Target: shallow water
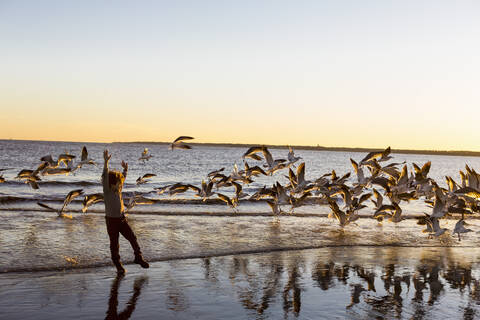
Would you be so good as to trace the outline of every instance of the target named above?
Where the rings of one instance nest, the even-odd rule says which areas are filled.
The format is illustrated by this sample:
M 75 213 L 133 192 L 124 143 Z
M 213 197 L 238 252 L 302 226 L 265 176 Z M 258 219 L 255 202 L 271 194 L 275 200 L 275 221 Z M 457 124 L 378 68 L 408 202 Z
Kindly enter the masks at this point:
M 243 147 L 197 146 L 190 150 L 169 150 L 166 144 L 112 144 L 57 142 L 0 140 L 0 168 L 10 169 L 2 172 L 7 182 L 0 184 L 0 197 L 20 197 L 22 201 L 0 202 L 0 209 L 26 209 L 39 210 L 36 200 L 52 201 L 54 207 L 59 207 L 65 196 L 71 190 L 81 188 L 88 194 L 102 191 L 100 181 L 103 163 L 103 151 L 106 147 L 113 154 L 110 167 L 120 169 L 120 163 L 123 159 L 129 163 L 129 172 L 123 192 L 128 196 L 135 192 L 148 193 L 148 197 L 163 200 L 168 200 L 155 205 L 149 205 L 147 210 L 138 205 L 133 211 L 166 212 L 202 212 L 206 211 L 227 212 L 232 210 L 222 204 L 209 205 L 206 209 L 204 203 L 193 202 L 179 209 L 178 203 L 168 201 L 175 200 L 194 199 L 193 193 L 189 192 L 172 197 L 152 192 L 154 188 L 178 182 L 187 183 L 199 186 L 208 173 L 224 167 L 224 174 L 230 174 L 235 163 L 243 170 L 242 154 L 248 149 Z M 43 176 L 39 190 L 34 190 L 23 182 L 13 179 L 21 169 L 33 169 L 38 166 L 41 157 L 51 154 L 55 160 L 58 155 L 67 151 L 79 158 L 83 145 L 87 147 L 90 157 L 97 162 L 98 166 L 86 166 L 67 176 Z M 305 176 L 306 180 L 314 180 L 334 169 L 339 176 L 351 172 L 350 183 L 357 181 L 349 159 L 353 157 L 358 163 L 367 153 L 305 150 L 296 150 L 296 155 L 301 156 L 306 165 Z M 460 181 L 458 170 L 464 170 L 466 164 L 474 168 L 480 168 L 480 157 L 472 157 L 402 154 L 393 154 L 393 162 L 406 161 L 411 172 L 413 163 L 421 165 L 428 161 L 433 161 L 429 176 L 437 181 L 440 185 L 445 186 L 445 175 L 452 176 L 456 181 Z M 253 183 L 244 186 L 244 192 L 251 195 L 264 185 L 271 186 L 276 180 L 286 185 L 288 170 L 281 170 L 270 177 L 257 177 Z M 401 204 L 405 214 L 420 214 L 428 209 L 421 200 Z M 242 212 L 269 212 L 270 208 L 264 203 L 254 203 L 242 202 L 238 209 Z M 326 213 L 323 205 L 308 205 L 294 210 L 300 213 Z M 148 183 L 136 186 L 136 179 L 146 173 L 157 174 Z M 153 157 L 144 163 L 138 160 L 144 147 L 149 148 Z M 274 158 L 287 158 L 288 149 L 270 149 Z M 91 210 L 99 212 L 103 210 L 103 203 L 92 205 Z M 227 195 L 232 195 L 234 189 L 231 187 L 218 190 Z M 79 210 L 81 206 L 75 203 L 67 210 Z M 261 165 L 262 161 L 249 160 L 250 165 Z
M 431 239 L 422 232 L 423 226 L 416 225 L 416 220 L 405 220 L 398 224 L 388 223 L 379 224 L 371 219 L 360 219 L 342 231 L 332 219 L 321 217 L 282 217 L 278 219 L 268 216 L 233 216 L 133 214 L 128 217 L 130 224 L 135 231 L 145 257 L 151 261 L 158 261 L 194 257 L 204 257 L 256 252 L 267 253 L 273 251 L 330 246 L 393 246 L 424 247 L 451 246 L 468 248 L 476 247 L 480 239 L 480 221 L 472 219 L 471 228 L 476 230 L 465 235 L 461 241 L 447 233 L 439 238 Z M 52 270 L 105 266 L 110 264 L 109 242 L 103 214 L 76 215 L 73 219 L 59 218 L 49 212 L 3 212 L 0 222 L 0 272 Z M 133 261 L 133 255 L 129 243 L 121 237 L 120 244 L 120 252 L 123 261 Z M 444 225 L 451 230 L 456 220 L 445 220 Z

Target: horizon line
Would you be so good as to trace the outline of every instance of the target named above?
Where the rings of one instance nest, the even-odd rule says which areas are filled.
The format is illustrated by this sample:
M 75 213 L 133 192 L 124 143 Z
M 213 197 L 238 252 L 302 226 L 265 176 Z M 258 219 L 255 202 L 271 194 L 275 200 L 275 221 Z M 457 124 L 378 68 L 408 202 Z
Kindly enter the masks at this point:
M 280 144 L 245 143 L 205 142 L 189 142 L 189 144 L 196 145 L 206 145 L 232 147 L 244 147 L 256 145 L 265 146 L 274 149 L 285 148 L 292 147 L 299 150 L 337 151 L 339 152 L 343 151 L 362 152 L 379 151 L 384 150 L 388 147 L 383 148 L 373 147 L 346 147 L 342 146 L 338 147 L 317 145 L 302 145 Z M 427 149 L 398 149 L 392 148 L 392 153 L 407 154 L 421 154 L 444 155 L 471 156 L 480 156 L 480 151 L 464 150 L 449 150 Z M 42 142 L 53 142 L 72 143 L 115 144 L 163 144 L 167 145 L 172 143 L 170 142 L 156 141 L 123 141 L 101 142 L 74 141 L 29 139 L 0 139 L 0 141 L 19 141 Z

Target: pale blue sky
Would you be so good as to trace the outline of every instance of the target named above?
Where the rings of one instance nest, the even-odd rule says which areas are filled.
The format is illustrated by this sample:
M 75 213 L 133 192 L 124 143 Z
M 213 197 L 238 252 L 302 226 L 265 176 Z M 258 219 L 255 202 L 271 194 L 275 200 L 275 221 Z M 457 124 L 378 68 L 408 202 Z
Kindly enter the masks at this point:
M 49 139 L 84 141 L 126 141 L 130 140 L 167 141 L 183 134 L 195 136 L 198 142 L 229 142 L 372 147 L 480 150 L 477 121 L 480 115 L 480 2 L 474 1 L 124 1 L 4 1 L 0 2 L 0 56 L 2 68 L 0 75 L 0 102 L 2 106 L 0 138 Z

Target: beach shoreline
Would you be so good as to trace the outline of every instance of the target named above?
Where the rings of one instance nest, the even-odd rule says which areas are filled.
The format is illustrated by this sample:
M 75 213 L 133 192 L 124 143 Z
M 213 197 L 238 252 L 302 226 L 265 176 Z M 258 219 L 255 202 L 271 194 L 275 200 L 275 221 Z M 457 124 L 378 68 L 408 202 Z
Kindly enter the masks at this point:
M 444 248 L 440 247 L 424 248 L 353 247 L 345 248 L 325 248 L 263 253 L 248 253 L 214 257 L 177 259 L 172 261 L 152 262 L 150 269 L 142 269 L 135 264 L 126 263 L 127 274 L 123 277 L 117 277 L 113 266 L 55 271 L 0 274 L 0 299 L 2 303 L 0 319 L 78 319 L 126 316 L 136 319 L 162 318 L 167 319 L 225 319 L 276 319 L 280 318 L 311 319 L 320 314 L 328 318 L 358 318 L 371 317 L 409 319 L 421 308 L 425 317 L 445 316 L 454 318 L 478 315 L 480 311 L 480 297 L 474 293 L 480 279 L 477 265 L 480 249 Z

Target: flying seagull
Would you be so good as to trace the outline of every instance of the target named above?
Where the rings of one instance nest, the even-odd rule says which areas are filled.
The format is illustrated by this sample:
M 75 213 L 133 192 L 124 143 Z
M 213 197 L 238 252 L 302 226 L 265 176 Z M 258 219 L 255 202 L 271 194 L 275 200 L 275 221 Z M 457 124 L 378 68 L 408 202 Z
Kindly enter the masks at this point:
M 51 207 L 40 202 L 37 202 L 38 205 L 52 211 L 57 213 L 59 217 L 63 217 L 72 218 L 72 217 L 73 216 L 64 214 L 63 212 L 68 204 L 75 198 L 83 194 L 83 189 L 77 189 L 70 191 L 65 198 L 61 209 L 57 210 Z
M 191 149 L 191 146 L 183 142 L 185 140 L 190 140 L 194 139 L 193 137 L 189 136 L 180 136 L 177 138 L 171 143 L 170 148 L 171 150 L 178 149 Z
M 143 162 L 148 161 L 151 157 L 152 159 L 152 155 L 148 153 L 150 152 L 149 151 L 148 148 L 144 148 L 143 153 L 142 151 L 141 157 L 137 160 L 142 160 Z

